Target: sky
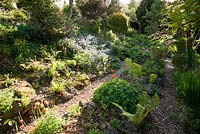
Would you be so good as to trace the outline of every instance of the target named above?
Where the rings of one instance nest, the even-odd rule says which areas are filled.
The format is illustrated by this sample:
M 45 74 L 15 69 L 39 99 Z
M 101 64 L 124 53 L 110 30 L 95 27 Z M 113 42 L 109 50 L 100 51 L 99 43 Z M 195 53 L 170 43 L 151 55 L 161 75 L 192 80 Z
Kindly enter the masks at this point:
M 121 0 L 119 1 L 123 4 L 129 4 L 130 0 Z
M 68 3 L 69 0 L 59 0 L 57 3 L 58 6 L 61 7 L 62 7 L 62 6 L 64 2 L 65 1 Z M 120 0 L 121 3 L 125 5 L 129 3 L 131 1 L 129 0 Z M 173 2 L 175 0 L 165 0 L 169 2 Z M 135 0 L 138 1 L 142 1 L 140 0 Z

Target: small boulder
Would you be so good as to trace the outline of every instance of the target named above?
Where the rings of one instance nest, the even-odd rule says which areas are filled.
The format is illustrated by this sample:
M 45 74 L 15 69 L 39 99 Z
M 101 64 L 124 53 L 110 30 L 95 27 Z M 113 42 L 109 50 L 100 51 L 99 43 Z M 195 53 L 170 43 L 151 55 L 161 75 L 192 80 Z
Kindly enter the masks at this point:
M 32 98 L 34 98 L 36 96 L 36 92 L 35 91 L 32 87 L 31 84 L 25 81 L 16 81 L 14 84 L 14 88 L 16 95 L 19 99 L 15 101 L 17 102 L 14 103 L 15 106 L 13 106 L 14 109 L 12 110 L 16 112 L 21 111 L 24 113 L 27 111 L 28 111 L 29 107 L 28 107 L 31 102 Z

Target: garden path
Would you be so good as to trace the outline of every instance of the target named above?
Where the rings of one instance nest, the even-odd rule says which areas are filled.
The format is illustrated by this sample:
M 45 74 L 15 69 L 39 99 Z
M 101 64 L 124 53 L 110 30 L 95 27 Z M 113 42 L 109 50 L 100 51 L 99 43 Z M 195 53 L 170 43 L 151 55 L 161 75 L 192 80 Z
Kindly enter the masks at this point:
M 177 98 L 177 94 L 174 86 L 173 85 L 173 80 L 172 76 L 174 67 L 173 66 L 171 59 L 166 58 L 168 59 L 165 60 L 166 64 L 166 69 L 165 78 L 164 89 L 161 90 L 161 95 L 159 108 L 158 106 L 152 113 L 151 126 L 147 133 L 150 134 L 185 134 L 183 128 L 183 121 L 182 123 L 180 108 L 178 104 Z
M 68 106 L 79 103 L 79 102 L 86 103 L 90 100 L 93 95 L 94 92 L 96 88 L 100 86 L 102 84 L 112 79 L 112 77 L 111 79 L 112 74 L 109 74 L 104 77 L 96 80 L 79 92 L 79 94 L 75 96 L 70 100 L 65 103 L 61 104 L 58 105 L 58 112 L 62 115 L 64 115 L 66 112 Z M 116 72 L 112 75 L 116 75 L 114 76 L 119 77 L 121 73 L 125 70 L 125 63 L 123 62 L 121 62 L 120 69 L 116 70 Z

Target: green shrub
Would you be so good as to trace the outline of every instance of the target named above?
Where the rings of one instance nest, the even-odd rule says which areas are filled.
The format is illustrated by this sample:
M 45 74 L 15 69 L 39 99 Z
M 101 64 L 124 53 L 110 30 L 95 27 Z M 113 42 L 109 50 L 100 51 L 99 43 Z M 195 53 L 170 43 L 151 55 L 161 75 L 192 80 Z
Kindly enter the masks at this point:
M 99 18 L 104 15 L 107 10 L 107 6 L 106 2 L 108 1 L 96 0 L 77 0 L 76 3 L 76 5 L 79 9 L 81 13 L 81 15 L 90 19 L 95 19 Z
M 61 129 L 62 131 L 62 118 L 57 115 L 58 114 L 54 112 L 50 112 L 46 114 L 42 117 L 41 118 L 36 125 L 36 126 L 35 130 L 33 134 L 57 134 Z
M 82 19 L 81 23 L 80 24 L 80 28 L 81 30 L 92 34 L 96 34 L 99 33 L 100 28 L 101 26 L 101 22 L 98 20 L 94 20 Z
M 143 64 L 146 60 L 150 59 L 150 51 L 148 49 L 144 49 L 143 47 L 137 45 L 135 46 L 131 46 L 131 48 L 127 50 L 128 56 L 134 61 L 138 63 Z
M 121 60 L 117 57 L 113 57 L 109 60 L 110 62 L 112 70 L 113 69 L 119 69 L 120 67 Z
M 155 74 L 159 76 L 157 77 L 161 77 L 164 76 L 165 70 L 163 68 L 163 64 L 153 61 L 148 60 L 148 61 L 145 62 L 142 66 L 142 71 L 143 75 L 149 76 L 151 74 Z
M 112 47 L 111 52 L 113 56 L 120 57 L 121 56 L 121 52 L 120 47 L 119 45 L 113 44 Z
M 77 64 L 78 63 L 74 60 L 67 60 L 66 63 L 69 67 L 75 67 Z
M 63 70 L 64 69 L 65 70 L 66 69 L 65 64 L 63 61 L 54 61 L 53 60 L 52 65 L 48 72 L 48 76 L 51 77 L 59 76 L 58 70 Z
M 90 129 L 88 132 L 88 134 L 103 134 L 103 132 L 101 130 L 97 129 Z
M 168 50 L 166 46 L 158 44 L 154 45 L 156 46 L 151 46 L 151 59 L 154 61 L 158 61 L 159 62 L 165 58 L 167 57 Z
M 115 13 L 110 16 L 109 19 L 109 26 L 114 32 L 121 33 L 126 33 L 128 30 L 128 18 L 124 13 L 118 12 L 120 13 Z
M 133 61 L 138 62 L 142 56 L 143 51 L 142 53 L 141 48 L 141 47 L 137 45 L 136 46 L 132 46 L 128 52 L 132 60 L 135 60 Z
M 112 127 L 117 129 L 118 127 L 119 129 L 120 124 L 120 120 L 116 118 L 114 118 L 110 120 L 110 123 Z
M 196 110 L 200 109 L 200 74 L 195 72 L 189 72 L 182 74 L 180 78 L 181 78 L 180 81 L 180 88 L 179 86 L 181 94 L 181 95 L 183 98 L 183 99 L 187 106 L 191 107 L 192 109 Z
M 187 53 L 186 40 L 184 38 L 180 38 L 175 42 L 176 48 L 176 50 L 172 59 L 173 63 L 178 69 L 185 70 L 187 69 L 187 64 L 188 62 L 187 57 Z
M 117 35 L 112 32 L 112 30 L 111 30 L 107 32 L 106 31 L 105 37 L 106 39 L 113 42 L 117 40 L 118 40 L 118 39 Z
M 136 11 L 136 15 L 137 19 L 141 26 L 141 31 L 142 33 L 145 32 L 145 28 L 149 25 L 150 25 L 150 21 L 152 23 L 151 21 L 153 21 L 157 22 L 158 20 L 156 15 L 158 14 L 151 14 L 154 12 L 151 12 L 151 7 L 155 0 L 142 0 L 139 6 Z M 155 21 L 153 18 L 153 16 L 156 16 L 155 20 L 156 19 Z
M 131 75 L 133 80 L 135 81 L 139 78 L 138 77 L 142 75 L 142 72 L 141 65 L 138 64 L 134 62 L 130 59 L 126 58 L 125 61 L 126 67 L 128 71 Z
M 117 103 L 113 103 L 113 105 L 114 105 L 120 109 L 121 111 L 122 109 L 122 115 L 126 116 L 131 122 L 133 122 L 136 127 L 138 127 L 142 122 L 145 118 L 149 112 L 150 112 L 156 107 L 159 105 L 159 98 L 157 94 L 156 94 L 152 97 L 151 97 L 145 92 L 144 92 L 142 97 L 141 98 L 139 102 L 136 106 L 136 112 L 133 114 L 130 113 L 126 111 L 119 105 Z
M 62 82 L 58 81 L 52 81 L 51 84 L 50 91 L 56 93 L 57 93 L 61 92 L 64 88 L 64 83 L 61 81 Z
M 80 90 L 84 87 L 89 84 L 89 79 L 90 79 L 87 74 L 78 72 L 75 76 L 70 78 L 71 79 L 67 81 L 67 83 L 66 87 L 69 87 L 67 88 L 72 87 L 73 87 L 79 90 Z
M 200 112 L 199 114 L 200 107 L 200 103 L 199 105 L 200 99 L 200 77 L 198 70 L 197 72 L 192 71 L 190 72 L 182 73 L 178 71 L 175 71 L 173 75 L 174 75 L 174 81 L 179 90 L 178 90 L 185 103 L 183 106 L 182 104 L 183 118 L 186 129 L 187 134 L 188 133 L 197 134 L 200 130 L 200 125 L 199 127 L 200 119 Z
M 157 80 L 157 75 L 155 74 L 150 74 L 149 79 L 149 83 L 153 84 L 151 83 L 155 82 L 156 78 Z
M 165 8 L 164 3 L 163 1 L 159 0 L 154 0 L 154 1 L 151 5 L 151 6 L 150 10 L 146 12 L 145 16 L 142 17 L 146 19 L 145 20 L 147 23 L 146 27 L 144 24 L 145 27 L 144 32 L 148 34 L 149 35 L 150 35 L 154 33 L 159 30 L 160 23 L 160 19 L 165 16 L 161 14 L 163 13 L 161 13 L 164 8 Z M 146 11 L 146 9 L 144 6 L 143 9 L 144 7 Z
M 74 105 L 69 106 L 67 110 L 67 113 L 69 117 L 75 116 L 79 116 L 81 113 L 81 108 L 78 104 L 74 104 Z
M 200 122 L 200 116 L 199 111 L 195 111 L 188 107 L 189 106 L 183 105 L 182 106 L 182 113 L 183 113 L 182 117 L 184 122 L 185 128 L 185 132 L 188 134 L 199 134 L 200 130 L 200 124 L 199 126 Z
M 4 113 L 3 114 L 8 112 L 12 109 L 12 105 L 15 100 L 14 95 L 14 90 L 7 88 L 5 89 L 1 89 L 0 92 L 0 113 Z
M 94 93 L 93 98 L 94 101 L 102 105 L 103 108 L 110 108 L 113 106 L 112 103 L 113 102 L 117 103 L 122 106 L 125 110 L 131 113 L 134 113 L 136 108 L 136 104 L 138 103 L 140 96 L 141 92 L 140 91 L 140 86 L 136 84 L 134 85 L 131 84 L 125 80 L 117 78 L 105 83 L 98 88 Z
M 28 72 L 38 72 L 40 70 L 44 69 L 44 65 L 39 61 L 31 60 L 31 62 L 27 62 L 24 64 L 20 64 L 20 67 L 24 70 Z
M 64 35 L 64 32 L 67 30 L 63 27 L 65 27 L 65 21 L 64 17 L 61 16 L 61 14 L 58 14 L 59 10 L 54 1 L 50 0 L 40 1 L 41 0 L 30 1 L 26 0 L 24 1 L 20 0 L 19 5 L 21 5 L 25 11 L 29 13 L 31 19 L 30 20 L 31 25 L 36 29 L 38 29 L 38 34 L 41 35 L 42 39 L 41 38 L 42 43 L 48 43 L 52 41 L 55 41 Z M 62 30 L 64 29 L 66 30 Z
M 75 54 L 74 59 L 77 63 L 78 66 L 79 64 L 80 68 L 85 69 L 87 70 L 90 66 L 90 58 L 89 60 L 90 56 L 90 55 L 86 53 L 77 53 L 79 54 Z

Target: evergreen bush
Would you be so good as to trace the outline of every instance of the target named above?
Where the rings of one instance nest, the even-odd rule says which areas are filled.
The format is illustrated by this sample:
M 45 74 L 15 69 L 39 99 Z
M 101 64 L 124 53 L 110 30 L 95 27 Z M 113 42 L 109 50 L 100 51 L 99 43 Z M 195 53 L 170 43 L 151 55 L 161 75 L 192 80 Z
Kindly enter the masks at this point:
M 109 18 L 109 26 L 112 30 L 113 31 L 117 33 L 126 33 L 128 30 L 128 23 L 129 19 L 128 18 L 124 13 L 120 12 L 112 14 Z

